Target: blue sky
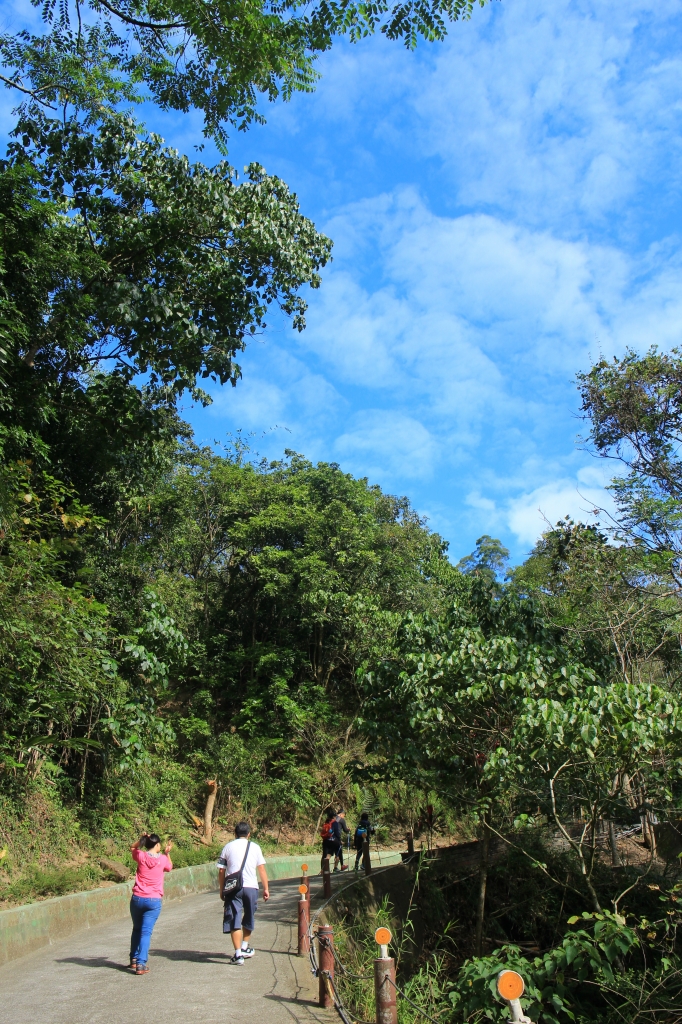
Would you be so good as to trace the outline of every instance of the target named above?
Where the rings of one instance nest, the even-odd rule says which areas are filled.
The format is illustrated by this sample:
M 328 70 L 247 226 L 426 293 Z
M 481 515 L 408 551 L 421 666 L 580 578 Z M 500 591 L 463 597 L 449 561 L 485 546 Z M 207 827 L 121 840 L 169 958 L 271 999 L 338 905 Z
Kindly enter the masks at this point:
M 318 62 L 322 77 L 317 92 L 265 110 L 268 123 L 234 139 L 229 159 L 239 168 L 252 159 L 283 178 L 299 196 L 303 211 L 335 240 L 334 261 L 323 273 L 323 287 L 309 296 L 308 330 L 299 336 L 277 317 L 240 358 L 244 376 L 237 388 L 214 389 L 209 409 L 185 408 L 199 441 L 221 440 L 238 429 L 253 436 L 253 448 L 273 459 L 290 447 L 315 460 L 337 460 L 344 469 L 409 498 L 451 545 L 453 560 L 469 552 L 483 531 L 501 537 L 519 561 L 545 525 L 568 513 L 592 521 L 591 508 L 607 501 L 602 488 L 611 469 L 575 445 L 582 428 L 573 376 L 600 355 L 679 343 L 682 318 L 681 4 L 677 2 L 497 0 L 452 29 L 445 44 L 421 45 L 415 54 L 380 38 L 353 47 L 342 42 Z M 147 124 L 188 155 L 202 140 L 199 116 L 162 115 L 148 107 Z M 218 156 L 207 147 L 200 158 L 209 163 Z

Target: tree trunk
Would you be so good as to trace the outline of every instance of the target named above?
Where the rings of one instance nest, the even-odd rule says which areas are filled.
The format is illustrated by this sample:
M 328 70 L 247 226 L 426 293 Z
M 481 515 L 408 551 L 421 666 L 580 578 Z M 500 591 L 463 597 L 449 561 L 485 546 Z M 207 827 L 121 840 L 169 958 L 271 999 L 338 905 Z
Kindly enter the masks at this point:
M 654 821 L 652 820 L 653 816 L 651 811 L 647 811 L 646 818 L 649 840 L 649 846 L 652 856 L 655 857 L 657 853 L 657 845 Z
M 80 782 L 80 802 L 83 803 L 84 799 L 85 785 L 87 762 L 89 749 L 87 743 L 84 749 Z M 91 704 L 89 716 L 89 721 L 87 733 L 87 739 L 89 740 L 91 736 L 92 730 L 93 708 L 95 706 Z
M 479 885 L 475 937 L 475 956 L 482 956 L 484 922 L 485 916 L 485 905 L 487 882 L 489 854 L 489 844 L 490 834 L 484 819 L 484 829 L 481 844 L 481 853 L 479 869 Z
M 217 791 L 217 782 L 214 780 L 207 780 L 208 794 L 205 807 L 204 818 L 204 829 L 203 842 L 207 845 L 212 844 L 212 822 L 213 812 Z
M 617 868 L 623 867 L 620 857 L 616 838 L 615 825 L 613 820 L 609 819 L 608 824 L 609 841 L 611 852 L 611 859 L 612 867 Z

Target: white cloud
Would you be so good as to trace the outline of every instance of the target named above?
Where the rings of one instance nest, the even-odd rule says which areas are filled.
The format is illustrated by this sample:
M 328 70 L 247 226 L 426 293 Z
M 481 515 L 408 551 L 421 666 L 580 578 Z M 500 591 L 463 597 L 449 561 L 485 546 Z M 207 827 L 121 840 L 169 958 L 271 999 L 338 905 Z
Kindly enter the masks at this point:
M 573 379 L 594 357 L 682 341 L 682 246 L 677 231 L 682 164 L 682 60 L 679 52 L 680 0 L 559 0 L 550 6 L 510 0 L 475 11 L 470 21 L 453 26 L 445 46 L 420 47 L 415 57 L 378 39 L 356 48 L 337 46 L 319 62 L 325 76 L 315 97 L 269 114 L 274 132 L 308 146 L 298 164 L 286 153 L 315 206 L 331 211 L 321 225 L 335 240 L 335 258 L 320 292 L 312 295 L 308 331 L 295 342 L 301 361 L 317 378 L 333 384 L 336 404 L 326 419 L 302 409 L 296 427 L 350 470 L 415 496 L 418 506 L 432 509 L 437 527 L 453 541 L 453 556 L 468 552 L 481 532 L 498 532 L 527 549 L 546 525 L 568 514 L 590 521 L 592 507 L 608 506 L 605 467 L 574 447 L 579 402 Z
M 477 11 L 468 24 L 451 32 L 446 46 L 436 51 L 431 75 L 411 95 L 425 147 L 448 163 L 460 202 L 512 209 L 527 222 L 556 224 L 568 216 L 574 229 L 585 218 L 596 219 L 633 198 L 640 184 L 659 176 L 661 160 L 678 163 L 665 174 L 679 183 L 681 70 L 680 53 L 667 54 L 668 37 L 678 31 L 679 2 L 657 5 L 649 0 L 595 0 L 585 3 L 563 0 L 539 7 L 528 0 L 515 0 L 514 4 L 492 5 L 484 12 Z
M 510 501 L 507 513 L 508 526 L 521 544 L 532 546 L 543 531 L 568 515 L 577 522 L 608 524 L 608 516 L 603 513 L 613 511 L 613 503 L 608 495 L 601 487 L 583 486 L 574 481 L 564 479 L 551 482 L 536 488 L 529 493 L 522 494 Z
M 532 544 L 546 524 L 568 514 L 585 518 L 594 506 L 610 506 L 603 467 L 572 447 L 580 427 L 574 375 L 599 354 L 621 353 L 627 345 L 643 348 L 658 337 L 674 343 L 682 338 L 682 257 L 672 241 L 635 259 L 614 246 L 566 240 L 546 230 L 532 230 L 483 213 L 449 217 L 434 215 L 413 190 L 401 190 L 339 210 L 334 220 L 343 227 L 343 255 L 320 294 L 313 297 L 308 332 L 298 343 L 324 375 L 369 396 L 385 395 L 391 412 L 356 412 L 351 426 L 336 420 L 335 452 L 349 468 L 395 487 L 395 479 L 438 481 L 442 491 L 457 489 L 472 511 L 461 509 L 455 515 L 476 530 L 510 530 L 522 544 Z M 363 268 L 369 259 L 384 267 L 383 281 L 373 288 L 367 283 Z
M 388 410 L 371 409 L 356 413 L 345 431 L 336 439 L 335 450 L 345 463 L 353 467 L 356 473 L 369 476 L 373 482 L 380 482 L 390 489 L 395 489 L 396 480 L 412 481 L 430 478 L 437 455 L 437 443 L 425 426 L 413 417 Z
M 561 239 L 548 231 L 531 230 L 485 214 L 446 217 L 433 215 L 412 189 L 345 208 L 334 220 L 346 226 L 343 255 L 318 295 L 312 296 L 308 330 L 299 342 L 302 349 L 314 352 L 327 373 L 369 389 L 386 389 L 410 402 L 427 401 L 430 417 L 441 416 L 470 436 L 472 422 L 491 418 L 518 423 L 517 416 L 545 422 L 554 387 L 561 387 L 598 352 L 621 352 L 627 344 L 640 347 L 656 337 L 671 343 L 682 339 L 682 253 L 672 246 L 659 260 L 654 253 L 633 259 L 615 247 Z M 373 244 L 372 257 L 384 267 L 384 281 L 372 289 L 364 278 L 364 251 Z
M 519 223 L 546 226 L 580 236 L 586 227 L 631 240 L 652 224 L 639 213 L 645 208 L 653 219 L 661 215 L 661 188 L 676 198 L 682 179 L 682 61 L 678 44 L 682 6 L 680 0 L 657 4 L 652 0 L 560 0 L 539 6 L 534 0 L 507 0 L 475 10 L 470 20 L 451 26 L 445 44 L 422 44 L 411 54 L 382 38 L 354 47 L 338 44 L 318 62 L 323 77 L 313 98 L 267 112 L 274 131 L 305 142 L 306 129 L 312 135 L 304 175 L 315 163 L 325 203 L 351 172 L 349 165 L 365 178 L 384 178 L 385 162 L 394 161 L 405 181 L 428 180 L 443 210 L 462 208 L 509 214 Z M 341 138 L 343 159 L 334 152 Z

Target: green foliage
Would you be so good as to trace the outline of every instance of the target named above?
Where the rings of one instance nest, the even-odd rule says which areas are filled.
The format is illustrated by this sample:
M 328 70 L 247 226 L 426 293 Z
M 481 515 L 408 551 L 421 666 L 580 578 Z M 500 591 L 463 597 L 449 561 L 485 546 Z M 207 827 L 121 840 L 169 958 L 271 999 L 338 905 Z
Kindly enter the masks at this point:
M 437 609 L 442 594 L 432 575 L 445 545 L 428 531 L 407 505 L 325 464 L 316 467 L 295 455 L 282 463 L 258 466 L 187 447 L 174 466 L 143 499 L 130 499 L 117 520 L 105 522 L 71 496 L 73 492 L 27 462 L 8 463 L 5 475 L 4 559 L 0 565 L 7 609 L 0 631 L 3 680 L 2 751 L 5 779 L 17 791 L 40 775 L 49 778 L 66 801 L 79 799 L 83 816 L 101 835 L 131 836 L 154 820 L 159 829 L 182 838 L 203 801 L 202 778 L 219 780 L 218 814 L 250 814 L 257 821 L 313 824 L 328 803 L 350 796 L 352 772 L 366 759 L 362 742 L 354 736 L 357 667 L 391 649 L 399 616 L 409 605 Z
M 51 898 L 96 887 L 102 876 L 101 872 L 90 863 L 79 867 L 74 867 L 47 869 L 33 866 L 22 876 L 4 885 L 0 881 L 0 901 L 25 904 L 41 898 Z
M 476 540 L 476 550 L 461 560 L 456 567 L 463 573 L 479 576 L 493 582 L 504 572 L 509 559 L 510 552 L 500 541 L 486 534 Z
M 497 977 L 502 969 L 516 970 L 524 979 L 526 990 L 521 1002 L 527 1015 L 540 1024 L 557 1024 L 578 1019 L 599 1019 L 609 1007 L 601 998 L 601 991 L 617 986 L 617 964 L 640 943 L 636 931 L 627 926 L 623 918 L 608 912 L 596 914 L 584 913 L 581 918 L 572 918 L 572 925 L 580 922 L 584 926 L 566 934 L 560 944 L 542 956 L 531 959 L 523 956 L 519 948 L 510 944 L 488 956 L 466 961 L 449 996 L 457 1020 L 486 1020 L 503 1021 L 508 1019 L 508 1010 L 497 994 L 496 987 Z
M 674 684 L 679 674 L 679 609 L 675 596 L 648 581 L 661 570 L 661 561 L 656 555 L 646 554 L 639 546 L 610 544 L 607 536 L 596 527 L 573 522 L 568 517 L 543 534 L 525 563 L 515 569 L 512 575 L 515 584 L 538 601 L 547 617 L 557 625 L 567 637 L 576 638 L 592 650 L 593 659 L 599 650 L 625 680 L 638 679 Z
M 472 611 L 458 608 L 440 621 L 407 619 L 395 659 L 366 677 L 363 725 L 390 772 L 433 787 L 457 806 L 502 829 L 535 817 L 554 822 L 575 858 L 577 871 L 596 911 L 601 908 L 591 880 L 595 859 L 588 841 L 601 818 L 629 819 L 632 803 L 631 780 L 635 779 L 647 794 L 647 805 L 663 815 L 679 802 L 682 739 L 679 702 L 670 692 L 651 684 L 599 678 L 595 669 L 579 661 L 560 635 L 529 630 L 533 623 L 525 608 L 513 635 L 488 634 L 481 625 L 463 624 Z M 581 807 L 588 819 L 577 839 L 563 823 L 573 821 Z M 510 614 L 496 608 L 483 618 L 511 621 Z M 516 841 L 523 846 L 523 832 Z
M 113 439 L 113 452 L 129 459 L 130 447 L 147 439 L 147 463 L 151 442 L 178 425 L 170 414 L 176 396 L 187 388 L 202 397 L 196 389 L 197 377 L 235 383 L 240 372 L 233 356 L 244 347 L 244 338 L 263 328 L 266 309 L 273 302 L 293 317 L 294 327 L 303 328 L 305 304 L 297 293 L 304 284 L 319 285 L 318 269 L 329 259 L 330 243 L 299 213 L 297 201 L 282 182 L 252 164 L 245 182 L 237 185 L 235 172 L 225 163 L 211 170 L 163 147 L 158 137 L 146 135 L 129 118 L 111 117 L 92 135 L 73 120 L 65 126 L 52 122 L 22 121 L 12 163 L 5 163 L 0 178 L 3 213 L 3 285 L 17 323 L 8 380 L 13 390 L 13 402 L 4 401 L 4 422 L 32 431 L 51 432 L 52 448 L 73 450 L 75 424 L 87 413 L 97 422 L 95 440 Z M 100 475 L 111 472 L 114 455 L 96 452 Z M 142 389 L 132 382 L 142 374 L 148 379 Z
M 677 564 L 681 553 L 679 500 L 682 493 L 682 463 L 679 456 L 682 421 L 682 407 L 680 403 L 680 382 L 682 378 L 682 356 L 677 348 L 662 354 L 654 346 L 642 358 L 630 349 L 625 356 L 610 363 L 602 359 L 587 373 L 578 375 L 583 410 L 591 423 L 590 440 L 598 454 L 619 460 L 628 469 L 628 476 L 614 479 L 612 487 L 620 514 L 618 525 L 621 536 L 658 556 L 658 561 L 648 561 L 650 579 L 665 581 L 672 575 L 675 585 L 679 585 Z
M 203 112 L 205 134 L 215 136 L 224 147 L 226 123 L 244 128 L 253 120 L 264 120 L 258 112 L 259 93 L 274 101 L 279 96 L 288 99 L 296 91 L 311 91 L 316 80 L 314 58 L 331 46 L 335 36 L 348 35 L 353 42 L 378 30 L 390 39 L 401 39 L 413 48 L 419 36 L 431 40 L 445 38 L 447 22 L 470 16 L 475 0 L 412 0 L 408 4 L 380 3 L 369 6 L 346 0 L 341 3 L 322 2 L 305 7 L 296 0 L 278 3 L 249 0 L 215 0 L 199 7 L 190 0 L 166 0 L 152 4 L 142 0 L 123 0 L 116 4 L 95 0 L 79 5 L 33 2 L 42 9 L 47 32 L 37 36 L 24 32 L 0 37 L 0 61 L 8 73 L 3 80 L 17 89 L 31 111 L 62 107 L 66 98 L 89 119 L 99 118 L 102 108 L 112 110 L 121 103 L 149 97 L 162 109 L 187 111 L 195 107 Z
M 360 665 L 391 649 L 398 615 L 410 606 L 436 608 L 441 597 L 432 579 L 433 565 L 445 557 L 441 539 L 429 533 L 404 500 L 394 499 L 329 465 L 314 466 L 292 453 L 285 462 L 256 466 L 189 447 L 156 493 L 134 503 L 118 542 L 95 553 L 97 578 L 108 579 L 108 566 L 116 566 L 117 590 L 123 586 L 132 598 L 121 612 L 123 630 L 131 632 L 123 617 L 139 615 L 136 592 L 143 584 L 155 588 L 189 643 L 186 667 L 172 675 L 171 690 L 182 692 L 182 709 L 174 720 L 181 751 L 197 768 L 222 782 L 221 800 L 237 798 L 251 810 L 264 801 L 274 814 L 318 813 L 349 786 L 349 770 L 363 750 L 352 736 L 357 697 L 355 674 Z

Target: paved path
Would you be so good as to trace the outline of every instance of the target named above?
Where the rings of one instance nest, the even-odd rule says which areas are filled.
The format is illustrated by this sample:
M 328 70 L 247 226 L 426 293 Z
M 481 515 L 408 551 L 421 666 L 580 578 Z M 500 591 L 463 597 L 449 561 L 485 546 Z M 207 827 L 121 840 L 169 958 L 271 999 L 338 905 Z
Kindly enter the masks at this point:
M 127 968 L 131 922 L 119 921 L 80 932 L 64 940 L 0 967 L 0 1024 L 195 1024 L 334 1024 L 335 1016 L 315 1006 L 316 987 L 307 959 L 296 956 L 297 932 L 296 916 L 297 882 L 272 885 L 269 904 L 260 902 L 252 941 L 257 954 L 240 968 L 226 963 L 232 951 L 230 937 L 222 934 L 222 905 L 216 892 L 195 895 L 166 903 L 153 933 L 148 975 L 136 977 Z

